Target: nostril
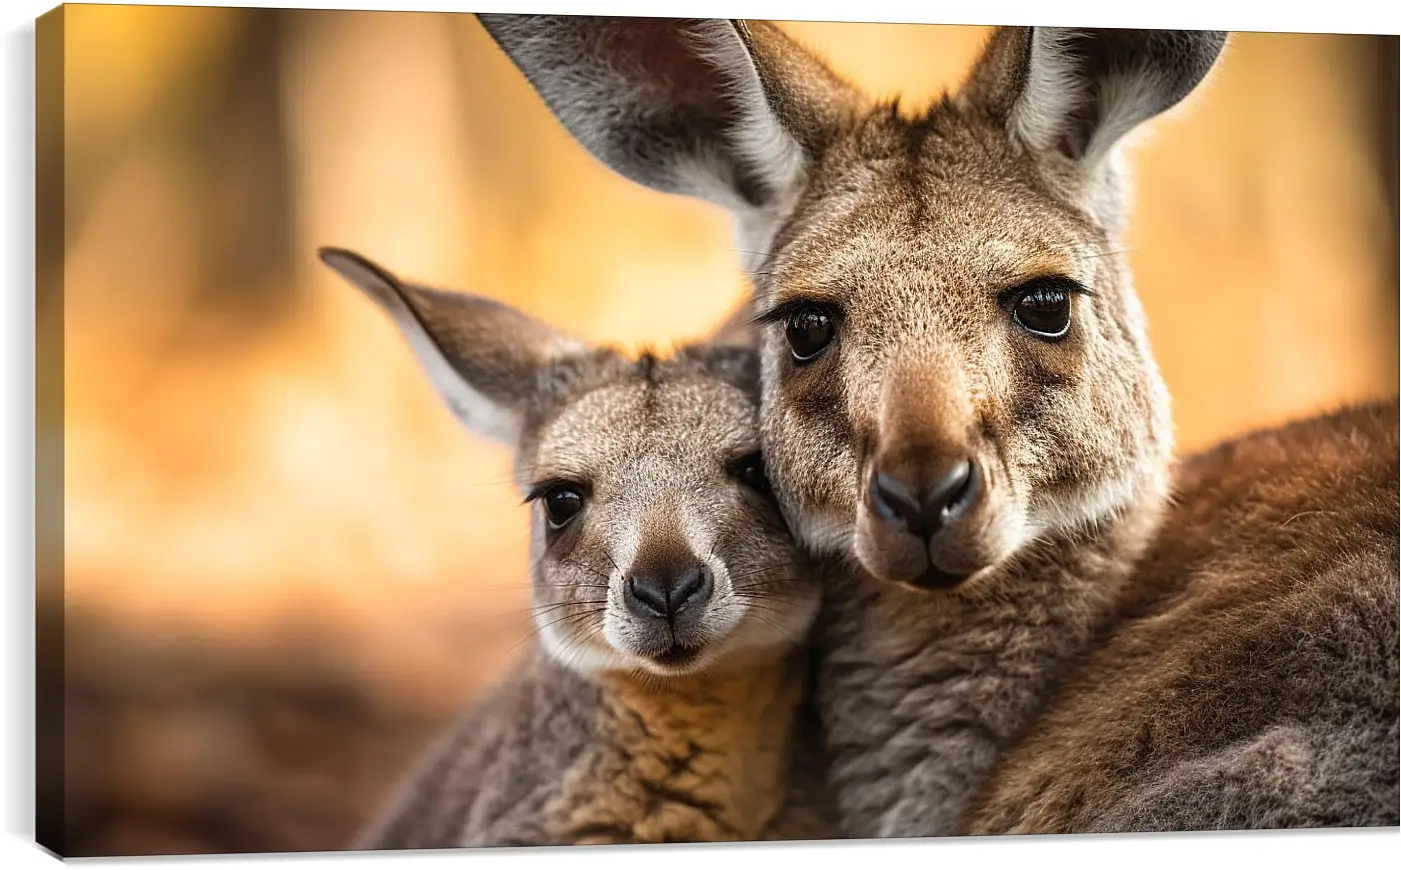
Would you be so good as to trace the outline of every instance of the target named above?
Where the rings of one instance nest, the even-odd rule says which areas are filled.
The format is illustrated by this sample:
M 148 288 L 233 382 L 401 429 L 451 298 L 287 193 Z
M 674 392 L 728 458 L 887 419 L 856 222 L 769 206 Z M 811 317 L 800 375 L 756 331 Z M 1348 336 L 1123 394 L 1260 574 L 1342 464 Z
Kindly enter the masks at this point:
M 710 572 L 703 566 L 697 566 L 680 572 L 672 571 L 656 574 L 648 573 L 634 575 L 624 586 L 625 604 L 634 615 L 650 619 L 671 619 L 687 608 L 694 609 L 704 605 L 710 599 L 713 589 L 713 581 Z
M 937 518 L 937 523 L 942 524 L 957 518 L 966 508 L 976 500 L 979 490 L 980 477 L 976 463 L 972 459 L 951 463 L 938 479 L 926 499 L 925 506 L 927 512 Z
M 872 473 L 870 484 L 870 493 L 872 505 L 887 522 L 904 525 L 911 533 L 920 534 L 923 526 L 923 509 L 910 490 L 898 481 L 888 475 L 881 472 Z
M 673 591 L 670 612 L 676 614 L 688 607 L 702 606 L 708 601 L 713 589 L 713 581 L 709 570 L 702 565 L 685 573 Z
M 869 482 L 869 501 L 873 510 L 887 522 L 923 539 L 929 538 L 945 524 L 955 521 L 977 501 L 981 492 L 981 479 L 976 461 L 961 458 L 922 468 L 919 478 L 933 483 L 917 490 L 923 497 L 917 497 L 914 490 L 890 474 L 877 471 L 872 473 Z
M 639 617 L 666 618 L 668 614 L 666 591 L 662 584 L 650 578 L 637 577 L 628 580 L 624 588 L 625 603 L 629 610 Z

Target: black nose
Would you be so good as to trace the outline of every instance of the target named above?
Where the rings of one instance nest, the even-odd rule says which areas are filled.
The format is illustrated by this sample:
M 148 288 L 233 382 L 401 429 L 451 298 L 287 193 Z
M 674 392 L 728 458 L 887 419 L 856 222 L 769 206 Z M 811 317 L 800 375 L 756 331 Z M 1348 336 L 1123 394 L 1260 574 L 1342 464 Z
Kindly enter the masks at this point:
M 869 491 L 871 506 L 888 522 L 901 526 L 910 533 L 922 539 L 929 539 L 946 524 L 955 520 L 977 500 L 980 488 L 977 464 L 969 458 L 937 462 L 931 465 L 898 469 L 875 469 L 870 477 Z
M 630 612 L 639 617 L 648 618 L 674 619 L 684 611 L 693 611 L 704 605 L 709 599 L 713 590 L 713 582 L 709 570 L 703 566 L 696 566 L 678 573 L 638 572 L 626 583 L 624 591 L 625 602 Z

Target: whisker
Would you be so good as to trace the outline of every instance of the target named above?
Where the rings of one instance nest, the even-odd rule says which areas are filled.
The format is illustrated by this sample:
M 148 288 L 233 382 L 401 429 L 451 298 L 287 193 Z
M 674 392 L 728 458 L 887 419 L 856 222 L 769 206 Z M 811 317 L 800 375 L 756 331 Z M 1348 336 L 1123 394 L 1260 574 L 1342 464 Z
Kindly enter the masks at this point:
M 560 583 L 540 583 L 539 585 L 549 588 L 555 589 L 574 588 L 610 589 L 612 584 L 590 584 L 570 582 L 564 582 Z
M 477 481 L 473 481 L 466 484 L 467 487 L 478 489 L 488 487 L 513 486 L 515 482 L 514 478 L 508 476 L 500 478 L 489 478 Z
M 605 600 L 587 600 L 583 601 L 573 601 L 555 602 L 536 606 L 531 608 L 532 615 L 541 615 L 545 613 L 565 607 L 576 606 L 592 606 L 605 605 L 609 602 Z
M 776 608 L 758 604 L 754 602 L 746 602 L 746 613 L 757 619 L 762 618 L 767 619 L 772 618 L 786 621 L 791 615 L 791 611 Z M 762 616 L 767 613 L 770 616 Z
M 577 631 L 572 632 L 569 638 L 564 641 L 565 652 L 567 656 L 563 663 L 568 667 L 572 669 L 585 652 L 587 643 L 602 632 L 602 625 L 599 623 L 585 629 L 585 633 L 581 636 Z
M 1074 255 L 1076 260 L 1085 260 L 1098 259 L 1108 257 L 1125 255 L 1134 253 L 1134 249 L 1127 249 L 1114 250 L 1082 255 Z
M 743 590 L 762 589 L 769 589 L 777 587 L 793 586 L 796 587 L 799 582 L 796 578 L 788 577 L 780 577 L 773 579 L 761 579 L 739 584 L 734 588 Z
M 572 619 L 597 615 L 606 612 L 606 608 L 600 607 L 593 609 L 565 615 L 549 622 L 539 627 L 542 630 L 562 622 Z
M 793 609 L 793 602 L 770 598 L 755 598 L 747 596 L 734 596 L 735 599 L 744 602 L 747 607 L 752 607 L 781 615 L 785 615 Z
M 503 655 L 511 652 L 523 644 L 541 635 L 545 629 L 570 620 L 599 615 L 606 612 L 606 608 L 594 608 L 594 609 L 568 614 L 541 625 L 534 626 L 532 631 L 520 641 L 508 648 Z
M 561 560 L 560 564 L 566 566 L 576 567 L 592 575 L 604 580 L 611 580 L 610 576 L 595 567 L 573 560 Z
M 733 573 L 729 575 L 731 580 L 735 580 L 767 573 L 774 573 L 788 570 L 788 566 L 784 565 L 772 565 L 763 567 L 749 571 L 743 572 L 737 574 Z
M 762 588 L 747 587 L 730 590 L 730 594 L 737 598 L 753 598 L 758 601 L 793 601 L 793 595 L 774 594 L 771 588 Z
M 776 623 L 761 614 L 757 612 L 753 614 L 755 618 L 770 626 L 794 646 L 800 645 L 799 642 L 790 635 L 787 630 L 783 628 Z

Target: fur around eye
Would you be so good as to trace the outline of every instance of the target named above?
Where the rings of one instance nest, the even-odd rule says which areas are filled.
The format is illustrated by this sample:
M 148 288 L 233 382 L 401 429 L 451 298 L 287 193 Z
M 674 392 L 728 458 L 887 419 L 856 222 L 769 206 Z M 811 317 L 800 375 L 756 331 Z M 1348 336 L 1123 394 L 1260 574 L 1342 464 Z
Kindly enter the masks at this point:
M 772 495 L 772 488 L 767 476 L 765 464 L 761 453 L 756 452 L 743 457 L 735 463 L 733 470 L 735 476 L 741 484 L 758 493 L 767 497 Z

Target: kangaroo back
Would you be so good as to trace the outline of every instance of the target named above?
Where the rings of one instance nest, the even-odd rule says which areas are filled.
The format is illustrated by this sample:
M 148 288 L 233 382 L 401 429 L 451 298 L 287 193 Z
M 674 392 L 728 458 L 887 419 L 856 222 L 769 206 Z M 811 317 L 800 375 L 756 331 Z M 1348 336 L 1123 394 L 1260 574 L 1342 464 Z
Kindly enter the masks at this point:
M 1006 758 L 969 820 L 972 831 L 1121 831 L 1381 825 L 1398 825 L 1398 681 L 1398 634 L 1398 481 L 1401 477 L 1398 406 L 1392 402 L 1357 407 L 1242 437 L 1190 458 L 1180 467 L 1172 510 L 1115 631 L 1064 690 L 1030 737 Z

